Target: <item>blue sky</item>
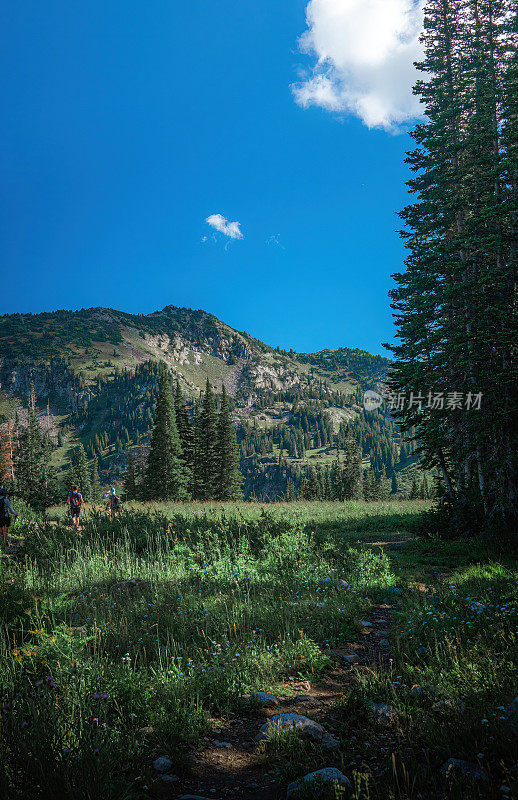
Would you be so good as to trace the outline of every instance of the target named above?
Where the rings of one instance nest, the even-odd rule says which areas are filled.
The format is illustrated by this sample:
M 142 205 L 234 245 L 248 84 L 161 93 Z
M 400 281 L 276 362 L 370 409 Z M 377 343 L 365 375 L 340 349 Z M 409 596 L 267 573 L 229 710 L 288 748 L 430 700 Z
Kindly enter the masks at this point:
M 364 47 L 353 64 L 347 37 L 360 18 L 370 38 L 372 26 L 358 5 L 357 18 L 342 17 L 343 30 L 330 36 L 323 1 L 260 3 L 249 0 L 118 2 L 30 2 L 3 4 L 0 28 L 0 68 L 3 79 L 1 114 L 1 252 L 3 279 L 0 313 L 103 306 L 146 313 L 170 304 L 203 309 L 273 345 L 305 351 L 348 346 L 384 353 L 380 343 L 394 336 L 388 297 L 392 272 L 401 269 L 405 251 L 395 231 L 400 223 L 395 213 L 407 202 L 405 153 L 412 141 L 397 126 L 407 127 L 415 111 L 405 106 L 410 93 L 401 89 L 401 71 L 413 61 L 398 45 L 410 41 L 408 31 L 396 30 L 397 60 L 390 42 L 372 41 L 373 60 L 364 68 Z M 236 223 L 232 237 L 205 222 L 212 214 Z M 412 0 L 364 0 L 364 7 L 393 3 L 391 20 Z M 385 83 L 391 74 L 399 96 Z

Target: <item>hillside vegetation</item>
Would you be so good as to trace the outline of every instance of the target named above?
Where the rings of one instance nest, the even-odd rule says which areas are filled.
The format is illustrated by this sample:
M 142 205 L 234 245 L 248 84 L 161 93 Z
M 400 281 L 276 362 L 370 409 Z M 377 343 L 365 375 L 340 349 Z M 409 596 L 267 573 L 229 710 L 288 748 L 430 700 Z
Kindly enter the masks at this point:
M 344 456 L 347 427 L 352 424 L 366 469 L 370 467 L 385 493 L 394 489 L 392 474 L 397 474 L 396 491 L 408 496 L 415 463 L 411 434 L 404 442 L 387 411 L 363 413 L 362 398 L 364 389 L 381 387 L 390 362 L 385 358 L 346 348 L 307 354 L 278 350 L 235 330 L 206 312 L 170 307 L 148 315 L 133 315 L 101 308 L 30 315 L 13 314 L 0 318 L 1 365 L 0 378 L 4 399 L 4 419 L 13 418 L 13 404 L 18 403 L 18 417 L 22 425 L 29 397 L 34 398 L 42 426 L 49 431 L 53 465 L 67 470 L 79 443 L 84 445 L 91 467 L 95 460 L 102 483 L 118 481 L 126 470 L 129 453 L 141 465 L 145 460 L 158 390 L 159 363 L 165 364 L 186 397 L 191 418 L 195 415 L 200 393 L 207 380 L 218 395 L 224 385 L 229 396 L 240 447 L 245 496 L 276 499 L 303 492 L 303 483 L 312 486 L 307 497 L 333 498 L 331 467 Z

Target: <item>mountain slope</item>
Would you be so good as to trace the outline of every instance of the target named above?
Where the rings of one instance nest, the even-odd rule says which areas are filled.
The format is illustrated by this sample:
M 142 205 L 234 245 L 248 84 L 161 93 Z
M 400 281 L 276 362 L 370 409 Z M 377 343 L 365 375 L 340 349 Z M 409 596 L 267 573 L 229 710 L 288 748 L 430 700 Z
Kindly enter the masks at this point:
M 191 391 L 202 388 L 207 375 L 217 389 L 223 380 L 234 395 L 243 382 L 260 389 L 281 389 L 299 382 L 304 375 L 313 375 L 345 389 L 351 389 L 367 380 L 378 380 L 386 371 L 389 360 L 380 356 L 372 356 L 364 351 L 346 349 L 310 354 L 280 351 L 244 333 L 235 330 L 208 312 L 170 306 L 147 315 L 133 315 L 111 309 L 95 308 L 78 311 L 60 311 L 38 314 L 13 314 L 0 317 L 0 351 L 3 381 L 23 391 L 23 382 L 7 375 L 9 369 L 22 374 L 29 367 L 41 367 L 59 359 L 65 363 L 73 375 L 81 377 L 87 385 L 100 376 L 122 369 L 134 370 L 137 365 L 146 361 L 165 361 Z M 50 389 L 41 388 L 44 395 Z
M 124 468 L 129 450 L 145 446 L 153 416 L 158 362 L 165 362 L 193 404 L 208 379 L 217 393 L 224 384 L 233 401 L 233 414 L 241 446 L 247 494 L 275 497 L 285 489 L 288 475 L 298 481 L 306 469 L 329 466 L 343 426 L 350 421 L 362 422 L 361 394 L 364 389 L 379 387 L 390 363 L 388 359 L 359 350 L 344 348 L 309 354 L 280 350 L 234 329 L 207 312 L 170 306 L 147 315 L 134 315 L 111 309 L 97 308 L 36 314 L 13 314 L 0 317 L 0 383 L 4 396 L 25 405 L 33 384 L 40 409 L 44 407 L 48 425 L 53 413 L 60 415 L 51 429 L 62 433 L 55 462 L 63 465 L 80 439 L 91 458 L 97 458 L 104 480 L 117 480 Z M 382 414 L 374 438 L 378 443 L 377 451 L 370 433 L 364 448 L 365 459 L 388 472 L 399 455 L 399 444 L 394 446 L 395 429 L 389 417 Z M 305 408 L 303 423 L 300 413 Z

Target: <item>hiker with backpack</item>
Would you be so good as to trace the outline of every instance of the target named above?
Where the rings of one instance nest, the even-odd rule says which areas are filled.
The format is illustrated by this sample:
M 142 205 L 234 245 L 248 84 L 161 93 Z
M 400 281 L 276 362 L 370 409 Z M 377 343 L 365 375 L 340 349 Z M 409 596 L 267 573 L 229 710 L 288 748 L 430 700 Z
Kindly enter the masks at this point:
M 8 494 L 7 490 L 2 488 L 0 491 L 0 530 L 1 528 L 3 546 L 6 550 L 10 545 L 8 539 L 9 528 L 13 518 L 18 518 L 18 516 L 14 510 L 8 498 Z
M 69 507 L 73 525 L 77 528 L 79 527 L 79 521 L 82 507 L 83 503 L 83 499 L 82 495 L 78 490 L 78 486 L 73 486 L 72 491 L 68 493 L 67 502 Z
M 117 495 L 114 487 L 111 487 L 110 493 L 108 495 L 108 501 L 107 505 L 113 519 L 119 513 L 123 511 L 121 498 Z

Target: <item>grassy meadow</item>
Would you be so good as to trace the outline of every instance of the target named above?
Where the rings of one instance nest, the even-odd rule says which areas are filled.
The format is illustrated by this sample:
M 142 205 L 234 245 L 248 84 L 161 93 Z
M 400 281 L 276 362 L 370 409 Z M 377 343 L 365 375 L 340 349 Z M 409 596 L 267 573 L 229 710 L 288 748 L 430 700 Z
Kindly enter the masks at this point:
M 416 537 L 425 502 L 380 503 L 208 504 L 129 504 L 114 523 L 102 509 L 87 509 L 80 533 L 67 526 L 63 509 L 51 509 L 45 522 L 28 513 L 18 527 L 20 548 L 0 565 L 1 797 L 10 800 L 131 800 L 156 796 L 153 760 L 167 754 L 181 780 L 191 772 L 193 751 L 227 719 L 251 712 L 243 696 L 258 689 L 289 698 L 303 680 L 318 687 L 333 670 L 332 651 L 362 640 L 364 621 L 374 603 L 396 602 L 389 632 L 390 658 L 361 670 L 354 667 L 333 712 L 335 734 L 340 740 L 339 768 L 353 781 L 356 800 L 415 800 L 439 797 L 514 796 L 512 767 L 518 759 L 516 740 L 508 731 L 505 709 L 518 693 L 516 665 L 517 562 L 507 550 L 490 549 L 482 543 L 451 542 Z M 286 783 L 313 769 L 332 765 L 328 752 L 287 732 L 258 746 L 257 759 L 273 777 L 274 797 L 286 797 Z M 453 756 L 481 766 L 492 779 L 487 786 L 446 785 L 440 775 L 441 764 Z M 398 715 L 390 730 L 379 730 L 368 715 L 369 701 L 388 703 Z M 367 761 L 374 747 L 383 767 L 374 772 Z

